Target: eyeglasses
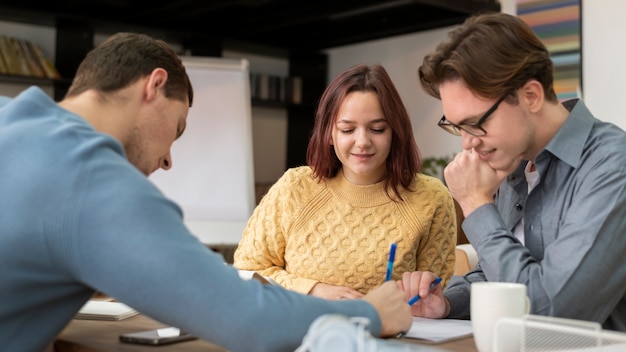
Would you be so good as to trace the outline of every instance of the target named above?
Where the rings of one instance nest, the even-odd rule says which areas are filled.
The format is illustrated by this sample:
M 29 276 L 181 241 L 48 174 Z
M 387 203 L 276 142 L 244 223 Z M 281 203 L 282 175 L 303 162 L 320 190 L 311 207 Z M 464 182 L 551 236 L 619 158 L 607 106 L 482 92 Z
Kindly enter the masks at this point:
M 453 124 L 446 119 L 445 114 L 438 123 L 438 126 L 442 128 L 446 131 L 454 135 L 459 136 L 461 135 L 461 131 L 464 131 L 470 135 L 478 137 L 486 135 L 488 133 L 481 126 L 492 113 L 497 109 L 501 102 L 505 99 L 507 95 L 504 95 L 488 110 L 485 113 L 476 123 L 468 124 L 465 123 L 458 125 Z

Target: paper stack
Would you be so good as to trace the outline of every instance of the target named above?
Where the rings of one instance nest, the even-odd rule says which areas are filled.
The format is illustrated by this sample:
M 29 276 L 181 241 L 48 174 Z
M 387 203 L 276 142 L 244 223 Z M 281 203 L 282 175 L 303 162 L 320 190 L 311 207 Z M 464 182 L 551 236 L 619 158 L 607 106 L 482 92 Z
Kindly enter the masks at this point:
M 75 317 L 77 319 L 106 320 L 121 320 L 138 314 L 138 312 L 132 308 L 120 302 L 115 302 L 96 300 L 89 300 L 81 309 Z
M 440 343 L 472 336 L 473 332 L 470 320 L 446 319 L 433 319 L 418 317 L 413 317 L 413 322 L 410 330 L 406 333 L 405 337 L 418 339 L 422 340 L 426 343 Z

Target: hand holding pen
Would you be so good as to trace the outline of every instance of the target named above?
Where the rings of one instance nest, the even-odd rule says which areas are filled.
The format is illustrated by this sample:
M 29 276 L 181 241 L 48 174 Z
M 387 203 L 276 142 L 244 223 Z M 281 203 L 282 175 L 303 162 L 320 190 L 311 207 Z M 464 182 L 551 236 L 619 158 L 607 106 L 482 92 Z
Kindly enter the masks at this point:
M 429 287 L 429 291 L 431 291 L 437 286 L 441 283 L 442 279 L 441 277 L 437 277 L 430 285 Z M 422 298 L 421 297 L 419 294 L 417 294 L 408 301 L 408 305 L 412 305 Z
M 390 249 L 387 268 L 386 276 L 385 281 L 389 281 L 392 279 L 393 267 L 395 259 L 395 255 L 397 244 L 392 242 Z M 429 291 L 432 291 L 435 287 L 441 283 L 442 279 L 441 277 L 438 277 L 430 284 Z M 408 301 L 408 305 L 412 305 L 422 298 L 417 294 Z
M 421 316 L 431 318 L 442 318 L 442 316 L 430 316 L 431 313 L 427 312 L 432 309 L 426 305 L 419 305 L 414 308 L 412 306 L 421 299 L 421 295 L 417 294 L 408 300 L 408 306 L 411 307 L 412 315 L 417 316 Z M 409 282 L 413 279 L 417 279 L 417 281 L 421 281 L 423 272 L 413 272 L 411 273 L 405 273 L 403 276 L 403 280 L 399 282 L 400 288 L 404 290 L 409 290 L 410 283 L 406 288 L 404 285 L 404 280 L 408 280 Z M 429 292 L 436 288 L 442 281 L 442 277 L 437 277 L 429 284 Z M 404 336 L 404 333 L 400 333 L 395 337 L 400 338 Z M 433 276 L 427 275 L 431 277 Z

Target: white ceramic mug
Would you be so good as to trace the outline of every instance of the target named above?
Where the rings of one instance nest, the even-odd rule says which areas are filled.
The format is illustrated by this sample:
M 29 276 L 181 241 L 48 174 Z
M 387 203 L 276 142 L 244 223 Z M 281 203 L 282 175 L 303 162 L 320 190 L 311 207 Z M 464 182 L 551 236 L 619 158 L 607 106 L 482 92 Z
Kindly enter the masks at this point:
M 527 295 L 527 290 L 526 285 L 518 283 L 496 282 L 475 282 L 471 284 L 470 307 L 470 311 L 473 333 L 476 346 L 479 352 L 491 352 L 493 347 L 494 334 L 496 322 L 502 317 L 519 318 L 530 312 L 530 301 Z

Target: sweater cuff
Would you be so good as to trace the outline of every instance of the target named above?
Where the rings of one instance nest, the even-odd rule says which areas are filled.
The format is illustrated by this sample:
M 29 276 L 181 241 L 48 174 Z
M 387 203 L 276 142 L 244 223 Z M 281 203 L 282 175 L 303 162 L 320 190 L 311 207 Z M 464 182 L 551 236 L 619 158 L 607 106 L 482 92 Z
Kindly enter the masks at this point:
M 299 278 L 291 280 L 291 287 L 284 287 L 286 288 L 303 294 L 308 295 L 312 289 L 318 282 L 318 281 L 310 279 L 304 278 Z

